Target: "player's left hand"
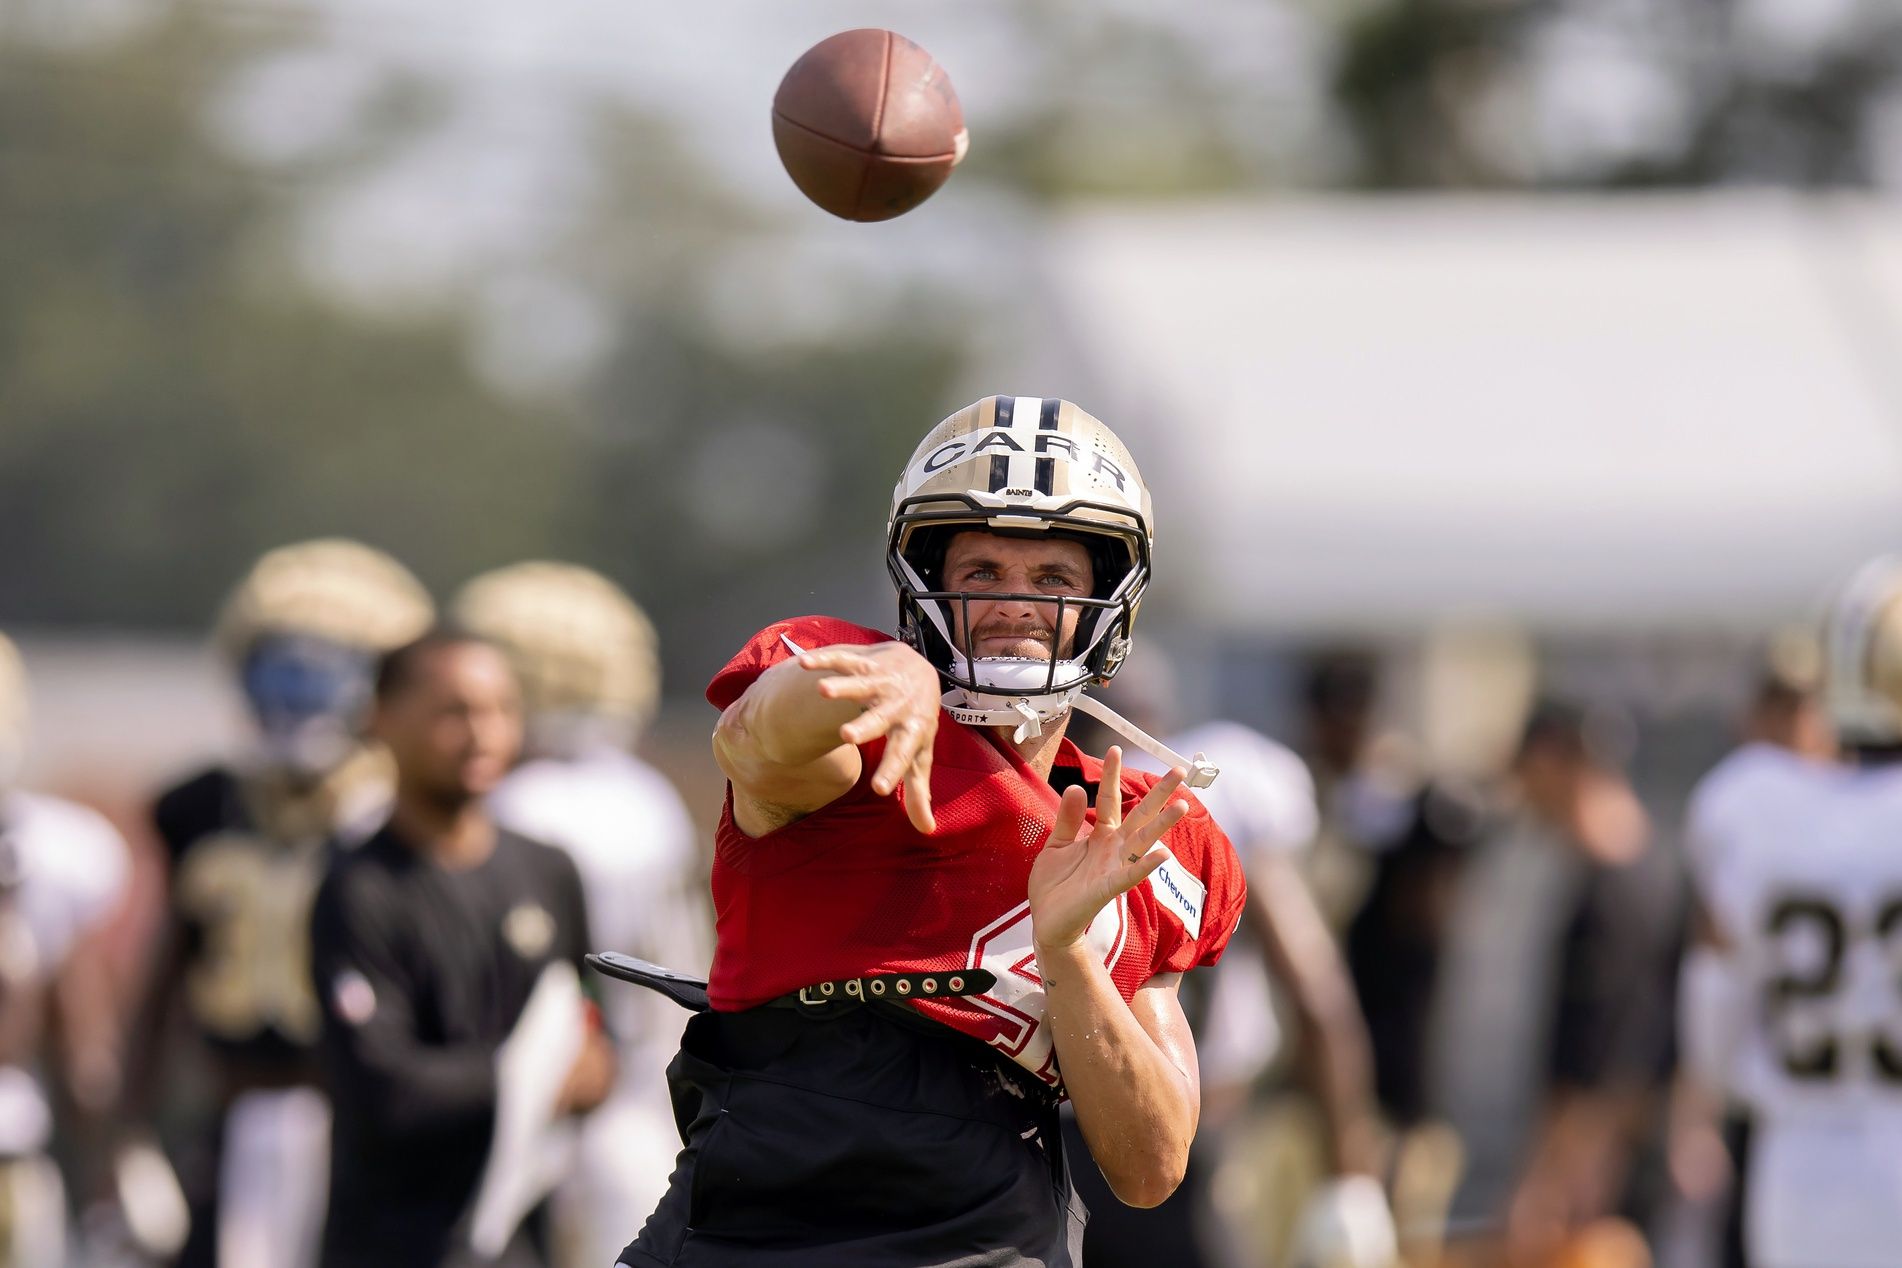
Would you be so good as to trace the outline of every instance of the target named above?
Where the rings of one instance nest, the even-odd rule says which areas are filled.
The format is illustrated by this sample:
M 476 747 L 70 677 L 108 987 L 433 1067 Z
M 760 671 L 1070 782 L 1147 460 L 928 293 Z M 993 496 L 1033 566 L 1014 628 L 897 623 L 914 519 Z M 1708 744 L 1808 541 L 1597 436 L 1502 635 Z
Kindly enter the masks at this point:
M 1297 1225 L 1290 1261 L 1300 1268 L 1394 1268 L 1400 1262 L 1395 1222 L 1385 1194 L 1379 1182 L 1367 1174 L 1338 1177 L 1318 1187 L 1310 1197 Z
M 1173 798 L 1187 774 L 1178 768 L 1159 780 L 1125 820 L 1120 797 L 1121 750 L 1113 746 L 1104 760 L 1095 824 L 1087 824 L 1088 799 L 1082 787 L 1066 789 L 1053 829 L 1030 870 L 1028 894 L 1036 947 L 1058 949 L 1080 942 L 1098 913 L 1109 903 L 1141 883 L 1164 861 L 1167 852 L 1155 846 L 1161 835 L 1187 815 L 1189 802 Z

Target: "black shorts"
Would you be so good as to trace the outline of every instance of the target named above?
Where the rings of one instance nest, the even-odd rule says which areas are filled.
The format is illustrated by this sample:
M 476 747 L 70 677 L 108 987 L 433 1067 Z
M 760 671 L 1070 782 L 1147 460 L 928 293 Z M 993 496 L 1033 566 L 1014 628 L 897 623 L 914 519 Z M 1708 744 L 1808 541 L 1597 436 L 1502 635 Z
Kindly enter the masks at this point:
M 779 1008 L 693 1017 L 668 1075 L 684 1144 L 665 1196 L 620 1261 L 631 1268 L 1080 1268 L 1084 1211 L 1069 1180 L 1052 1092 L 1034 1078 L 976 1040 L 929 1021 L 870 1005 L 822 1020 Z

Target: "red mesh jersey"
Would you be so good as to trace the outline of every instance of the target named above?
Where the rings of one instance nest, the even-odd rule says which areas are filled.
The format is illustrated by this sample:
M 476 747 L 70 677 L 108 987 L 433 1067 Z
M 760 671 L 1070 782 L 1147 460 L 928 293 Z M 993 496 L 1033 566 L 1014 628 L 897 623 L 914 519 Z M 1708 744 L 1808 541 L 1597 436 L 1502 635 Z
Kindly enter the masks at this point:
M 718 828 L 712 878 L 718 940 L 709 984 L 714 1009 L 743 1010 L 815 982 L 881 972 L 939 972 L 982 966 L 999 979 L 990 994 L 972 999 L 913 1001 L 919 1011 L 997 1046 L 1048 1082 L 1057 1082 L 1053 1045 L 1042 1024 L 1045 1000 L 1033 953 L 1027 894 L 1028 872 L 1055 819 L 1059 793 L 986 731 L 942 715 L 935 743 L 932 788 L 937 831 L 923 836 L 907 820 L 899 796 L 876 796 L 868 784 L 882 752 L 882 740 L 863 746 L 863 772 L 857 786 L 821 810 L 758 838 L 748 838 L 733 823 L 730 791 Z M 1240 919 L 1246 891 L 1240 864 L 1227 838 L 1199 804 L 1162 839 L 1173 856 L 1142 885 L 1104 909 L 1088 933 L 1125 1001 L 1157 974 L 1216 962 Z M 708 686 L 707 699 L 724 710 L 767 669 L 800 649 L 890 642 L 890 636 L 837 619 L 807 616 L 769 626 L 748 642 Z M 1055 762 L 1095 785 L 1102 766 L 1065 739 Z M 1125 770 L 1120 793 L 1127 810 L 1156 782 L 1152 774 Z

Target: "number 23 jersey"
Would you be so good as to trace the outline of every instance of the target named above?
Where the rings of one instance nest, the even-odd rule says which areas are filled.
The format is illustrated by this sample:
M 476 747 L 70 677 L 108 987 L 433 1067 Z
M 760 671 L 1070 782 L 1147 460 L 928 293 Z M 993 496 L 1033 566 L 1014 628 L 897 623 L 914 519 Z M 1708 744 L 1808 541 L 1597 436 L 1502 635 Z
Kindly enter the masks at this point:
M 1707 777 L 1691 802 L 1688 842 L 1702 900 L 1732 951 L 1750 1000 L 1735 1071 L 1739 1090 L 1762 1116 L 1849 1121 L 1877 1104 L 1902 1116 L 1902 766 L 1848 768 L 1816 762 L 1766 744 L 1741 748 Z
M 744 1010 L 816 982 L 876 973 L 990 970 L 997 982 L 987 993 L 967 999 L 913 1001 L 917 1011 L 991 1044 L 1047 1082 L 1059 1082 L 1033 947 L 1026 888 L 1031 865 L 1053 825 L 1062 785 L 1081 782 L 1095 800 L 1102 765 L 1064 740 L 1050 782 L 1040 778 L 1008 747 L 942 713 L 933 752 L 932 796 L 937 830 L 927 837 L 912 827 L 897 796 L 878 796 L 869 785 L 883 742 L 864 745 L 863 773 L 855 787 L 821 810 L 754 839 L 733 823 L 730 792 L 719 822 L 712 878 L 718 940 L 709 984 L 713 1007 L 723 1011 Z M 1246 895 L 1242 871 L 1230 843 L 1199 804 L 1161 840 L 1172 856 L 1141 885 L 1102 910 L 1087 935 L 1125 1001 L 1154 976 L 1216 962 L 1236 927 Z M 835 619 L 804 617 L 766 627 L 710 683 L 707 699 L 724 710 L 770 667 L 801 651 L 837 644 L 870 645 L 892 641 L 889 635 Z M 1127 813 L 1156 781 L 1152 774 L 1124 770 L 1120 795 Z

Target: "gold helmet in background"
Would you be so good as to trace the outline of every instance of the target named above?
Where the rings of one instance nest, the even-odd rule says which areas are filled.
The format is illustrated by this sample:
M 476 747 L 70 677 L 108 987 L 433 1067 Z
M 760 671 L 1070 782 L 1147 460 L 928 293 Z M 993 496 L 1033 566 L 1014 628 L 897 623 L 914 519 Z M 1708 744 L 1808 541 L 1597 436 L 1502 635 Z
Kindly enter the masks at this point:
M 568 748 L 552 732 L 579 725 L 620 745 L 631 745 L 654 717 L 660 694 L 660 671 L 656 631 L 642 609 L 617 584 L 584 566 L 535 560 L 493 570 L 468 581 L 451 603 L 450 614 L 456 624 L 502 647 L 514 665 L 522 687 L 532 749 Z
M 1837 594 L 1824 621 L 1823 636 L 1825 704 L 1842 744 L 1853 746 L 1885 746 L 1902 743 L 1902 558 L 1882 557 L 1865 564 Z
M 23 662 L 16 647 L 4 634 L 0 634 L 0 790 L 4 790 L 16 780 L 24 763 L 29 719 L 27 681 Z
M 353 541 L 332 538 L 283 546 L 262 555 L 226 600 L 215 627 L 215 642 L 237 677 L 259 733 L 265 765 L 303 781 L 325 776 L 358 752 L 378 657 L 425 633 L 435 617 L 430 595 L 407 569 L 387 554 Z
M 260 558 L 227 598 L 216 624 L 214 638 L 219 649 L 234 665 L 241 663 L 260 640 L 270 636 L 309 637 L 379 655 L 422 635 L 434 619 L 433 603 L 425 589 L 401 563 L 383 552 L 349 539 L 327 538 L 278 547 Z

